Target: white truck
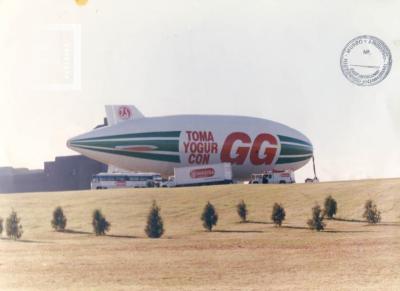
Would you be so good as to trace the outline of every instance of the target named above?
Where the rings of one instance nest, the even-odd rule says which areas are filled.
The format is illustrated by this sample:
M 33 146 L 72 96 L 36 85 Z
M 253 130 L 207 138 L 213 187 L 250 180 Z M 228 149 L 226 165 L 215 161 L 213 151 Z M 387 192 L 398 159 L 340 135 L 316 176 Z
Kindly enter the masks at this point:
M 220 163 L 218 164 L 211 164 L 207 165 L 186 167 L 174 168 L 174 176 L 169 177 L 168 181 L 161 183 L 161 187 L 169 187 L 192 186 L 208 185 L 225 184 L 229 184 L 233 183 L 232 176 L 232 168 L 230 163 Z
M 276 171 L 270 171 L 259 174 L 252 174 L 251 179 L 249 183 L 252 184 L 286 184 L 295 183 L 295 181 L 294 172 L 292 171 L 274 172 Z

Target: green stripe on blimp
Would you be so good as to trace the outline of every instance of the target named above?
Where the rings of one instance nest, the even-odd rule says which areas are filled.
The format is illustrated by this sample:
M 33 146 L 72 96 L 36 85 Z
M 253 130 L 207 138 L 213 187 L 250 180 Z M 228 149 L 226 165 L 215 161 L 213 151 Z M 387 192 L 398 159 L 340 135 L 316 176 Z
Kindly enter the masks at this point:
M 99 147 L 114 148 L 120 146 L 136 146 L 141 145 L 148 146 L 152 146 L 157 147 L 153 150 L 162 151 L 179 152 L 179 140 L 134 140 L 132 141 L 75 141 L 71 142 L 71 146 L 92 146 Z
M 176 155 L 169 155 L 150 153 L 128 152 L 121 150 L 117 150 L 93 148 L 85 146 L 76 146 L 76 147 L 89 150 L 102 152 L 107 153 L 120 155 L 137 158 L 152 160 L 169 162 L 180 163 L 180 157 Z
M 161 132 L 149 132 L 139 133 L 125 134 L 108 136 L 100 137 L 87 138 L 74 140 L 74 142 L 79 141 L 100 140 L 108 139 L 129 138 L 143 138 L 152 137 L 157 138 L 164 137 L 168 138 L 169 137 L 175 137 L 175 138 L 179 137 L 181 132 L 179 131 L 165 131 Z
M 283 155 L 299 155 L 312 154 L 313 152 L 311 148 L 304 146 L 295 145 L 287 144 L 281 144 L 281 150 L 280 154 Z
M 282 164 L 293 163 L 310 159 L 311 158 L 311 154 L 310 156 L 302 157 L 281 157 L 277 160 L 276 164 Z
M 313 146 L 310 143 L 306 142 L 305 141 L 290 137 L 279 135 L 278 136 L 281 142 L 290 142 L 302 144 L 309 146 Z

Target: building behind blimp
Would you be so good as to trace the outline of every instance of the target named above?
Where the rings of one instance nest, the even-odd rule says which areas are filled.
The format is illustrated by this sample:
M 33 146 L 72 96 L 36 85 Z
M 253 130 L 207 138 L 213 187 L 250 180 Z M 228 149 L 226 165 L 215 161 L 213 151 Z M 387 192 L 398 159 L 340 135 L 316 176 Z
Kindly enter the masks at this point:
M 102 172 L 107 171 L 107 165 L 101 163 L 81 155 L 76 155 L 72 156 L 64 156 L 56 157 L 54 161 L 44 162 L 44 169 L 31 170 L 24 168 L 0 167 L 0 193 L 42 192 L 49 191 L 56 191 L 79 190 L 90 189 L 90 184 L 92 175 Z

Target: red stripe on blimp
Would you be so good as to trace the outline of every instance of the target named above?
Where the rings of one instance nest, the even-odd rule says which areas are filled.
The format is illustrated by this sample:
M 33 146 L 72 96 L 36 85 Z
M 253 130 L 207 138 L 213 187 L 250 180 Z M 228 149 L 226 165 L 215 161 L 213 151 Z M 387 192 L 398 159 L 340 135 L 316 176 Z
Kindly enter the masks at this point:
M 122 150 L 132 152 L 143 152 L 152 151 L 156 148 L 148 146 L 131 146 L 133 147 L 119 148 Z

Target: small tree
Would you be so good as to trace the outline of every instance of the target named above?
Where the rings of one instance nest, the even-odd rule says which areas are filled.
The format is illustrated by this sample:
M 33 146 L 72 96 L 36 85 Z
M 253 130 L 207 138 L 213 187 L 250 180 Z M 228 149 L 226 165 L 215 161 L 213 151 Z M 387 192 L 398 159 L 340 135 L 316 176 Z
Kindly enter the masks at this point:
M 6 220 L 6 233 L 8 237 L 15 240 L 19 239 L 22 235 L 23 231 L 22 226 L 20 223 L 20 219 L 14 209 Z
M 241 219 L 242 222 L 246 222 L 247 220 L 247 216 L 248 212 L 247 207 L 244 201 L 242 199 L 241 202 L 238 203 L 236 207 L 237 211 L 238 214 Z
M 323 223 L 324 216 L 322 211 L 319 205 L 317 205 L 312 208 L 312 218 L 308 220 L 307 224 L 309 225 L 310 229 L 320 231 L 324 229 L 325 225 L 324 221 Z
M 371 200 L 367 200 L 364 207 L 365 209 L 363 215 L 364 218 L 366 218 L 367 222 L 371 224 L 375 224 L 380 222 L 381 218 L 380 211 L 378 211 L 376 204 Z
M 204 208 L 201 218 L 201 219 L 203 222 L 203 227 L 207 229 L 208 231 L 212 231 L 213 225 L 214 227 L 217 223 L 218 219 L 218 215 L 213 205 L 209 202 L 208 201 Z
M 163 221 L 160 215 L 160 208 L 157 206 L 156 201 L 153 201 L 152 206 L 148 215 L 147 220 L 147 224 L 145 230 L 146 233 L 148 237 L 153 238 L 159 238 L 163 235 L 164 231 L 163 225 Z
M 65 227 L 66 227 L 67 219 L 64 214 L 63 211 L 63 210 L 59 205 L 53 212 L 53 218 L 51 222 L 52 227 L 57 231 L 64 231 Z
M 105 235 L 106 232 L 108 232 L 111 225 L 110 224 L 103 215 L 99 209 L 95 209 L 93 213 L 93 218 L 92 223 L 94 231 L 96 235 Z
M 3 228 L 3 218 L 0 217 L 0 236 L 2 234 Z
M 285 218 L 285 211 L 282 205 L 277 203 L 275 203 L 273 207 L 272 212 L 271 218 L 275 225 L 280 227 L 282 224 L 282 223 Z
M 337 203 L 335 199 L 330 195 L 325 199 L 324 206 L 324 214 L 326 214 L 329 219 L 332 219 L 335 214 L 336 214 L 337 210 Z

